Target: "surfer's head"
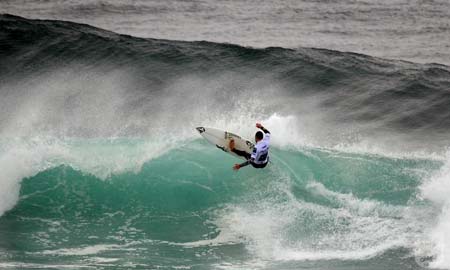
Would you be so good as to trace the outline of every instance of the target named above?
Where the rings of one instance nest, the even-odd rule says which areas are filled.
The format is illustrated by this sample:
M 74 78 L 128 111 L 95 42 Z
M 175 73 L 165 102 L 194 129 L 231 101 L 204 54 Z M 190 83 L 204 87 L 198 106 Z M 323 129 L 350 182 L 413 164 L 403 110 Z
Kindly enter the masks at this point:
M 257 133 L 256 131 L 255 137 L 255 141 L 257 142 L 261 140 L 262 140 L 264 135 L 263 136 L 263 132 L 259 131 Z

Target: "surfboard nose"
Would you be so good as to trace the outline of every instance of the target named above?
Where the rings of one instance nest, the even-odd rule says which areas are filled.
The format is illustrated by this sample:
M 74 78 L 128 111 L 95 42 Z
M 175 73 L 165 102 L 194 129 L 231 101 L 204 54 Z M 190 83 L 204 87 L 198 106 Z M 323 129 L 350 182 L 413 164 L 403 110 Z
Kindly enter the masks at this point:
M 197 127 L 196 130 L 200 133 L 201 133 L 205 132 L 205 128 L 203 127 Z

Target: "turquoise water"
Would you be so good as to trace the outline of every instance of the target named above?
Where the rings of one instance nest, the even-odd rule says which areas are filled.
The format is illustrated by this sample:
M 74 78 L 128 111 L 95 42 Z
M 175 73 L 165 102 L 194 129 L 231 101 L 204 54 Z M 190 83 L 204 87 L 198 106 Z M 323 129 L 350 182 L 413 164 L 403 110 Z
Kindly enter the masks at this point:
M 302 269 L 448 269 L 450 265 L 450 157 L 448 147 L 450 143 L 450 67 L 438 64 L 421 64 L 316 48 L 253 48 L 224 43 L 146 39 L 123 35 L 67 21 L 27 19 L 11 15 L 0 16 L 0 268 L 59 269 Z M 255 122 L 260 122 L 272 132 L 271 162 L 263 171 L 248 167 L 234 173 L 231 166 L 239 161 L 203 141 L 194 128 L 199 126 L 216 127 L 251 139 L 255 135 Z
M 20 196 L 15 206 L 0 218 L 0 245 L 2 266 L 22 268 L 69 268 L 89 267 L 102 269 L 135 267 L 149 269 L 155 268 L 220 269 L 296 269 L 304 267 L 345 269 L 350 264 L 363 269 L 379 269 L 383 267 L 421 268 L 414 260 L 415 241 L 421 238 L 429 225 L 424 217 L 432 211 L 432 206 L 418 198 L 418 189 L 424 177 L 443 165 L 439 160 L 392 158 L 373 155 L 340 152 L 335 150 L 307 148 L 273 148 L 271 165 L 262 171 L 247 167 L 235 173 L 231 168 L 237 160 L 197 138 L 143 163 L 140 169 L 125 169 L 102 178 L 63 162 L 57 166 L 44 169 L 21 181 Z M 145 144 L 145 140 L 129 141 L 123 139 L 116 141 L 87 140 L 70 143 L 72 152 L 90 148 L 115 149 L 134 151 Z

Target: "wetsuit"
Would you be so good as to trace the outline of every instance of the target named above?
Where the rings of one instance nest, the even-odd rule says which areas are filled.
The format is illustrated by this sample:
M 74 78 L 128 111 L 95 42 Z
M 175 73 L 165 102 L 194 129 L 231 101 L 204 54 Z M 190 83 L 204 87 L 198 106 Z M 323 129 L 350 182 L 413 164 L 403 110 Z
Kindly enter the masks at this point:
M 271 135 L 269 131 L 263 127 L 260 129 L 265 133 L 263 139 L 257 142 L 251 154 L 241 150 L 233 149 L 232 151 L 238 155 L 246 158 L 247 160 L 246 162 L 239 164 L 240 168 L 246 166 L 250 164 L 255 168 L 265 168 L 269 160 L 269 154 L 268 156 L 270 140 L 270 135 Z

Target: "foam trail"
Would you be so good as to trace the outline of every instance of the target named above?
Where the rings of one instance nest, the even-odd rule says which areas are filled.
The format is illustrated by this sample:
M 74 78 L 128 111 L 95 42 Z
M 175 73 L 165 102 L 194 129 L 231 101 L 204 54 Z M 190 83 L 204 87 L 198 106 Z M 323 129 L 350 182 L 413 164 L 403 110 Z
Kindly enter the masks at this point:
M 409 237 L 421 230 L 414 227 L 408 218 L 407 207 L 392 206 L 377 202 L 357 198 L 350 194 L 343 194 L 326 189 L 323 185 L 316 182 L 309 182 L 303 187 L 314 196 L 323 197 L 337 204 L 338 208 L 303 201 L 292 193 L 292 186 L 300 184 L 298 180 L 291 179 L 281 171 L 271 170 L 279 180 L 267 188 L 267 192 L 273 193 L 269 202 L 266 198 L 261 201 L 255 198 L 247 204 L 234 205 L 219 213 L 216 224 L 221 230 L 221 234 L 229 236 L 226 238 L 245 239 L 248 249 L 258 257 L 267 260 L 283 261 L 288 260 L 329 260 L 333 259 L 356 260 L 372 258 L 391 248 L 409 246 Z M 316 226 L 321 228 L 321 233 L 308 234 L 308 230 L 316 230 Z M 309 221 L 314 220 L 315 228 L 309 228 Z M 291 235 L 303 235 L 295 240 Z

